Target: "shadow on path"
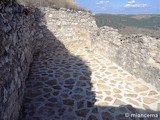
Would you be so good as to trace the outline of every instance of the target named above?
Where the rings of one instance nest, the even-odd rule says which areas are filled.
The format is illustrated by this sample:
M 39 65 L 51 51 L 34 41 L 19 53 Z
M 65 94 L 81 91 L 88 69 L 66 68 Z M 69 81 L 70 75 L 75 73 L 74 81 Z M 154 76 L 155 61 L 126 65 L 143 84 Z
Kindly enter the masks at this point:
M 48 45 L 37 54 L 34 55 L 33 61 L 31 65 L 30 72 L 27 80 L 26 81 L 26 90 L 24 99 L 22 107 L 22 113 L 19 120 L 117 120 L 126 120 L 130 119 L 134 120 L 145 120 L 145 118 L 133 118 L 126 117 L 125 114 L 128 113 L 127 115 L 133 113 L 154 113 L 158 114 L 160 113 L 155 111 L 149 110 L 145 110 L 137 109 L 131 106 L 132 105 L 127 105 L 116 107 L 103 103 L 102 106 L 95 105 L 96 99 L 102 99 L 101 97 L 97 98 L 94 87 L 91 81 L 91 77 L 92 71 L 88 64 L 93 64 L 91 58 L 86 56 L 83 60 L 77 55 L 87 48 L 86 46 L 84 50 L 81 45 L 77 49 L 80 49 L 76 56 L 70 53 L 70 51 L 58 40 L 55 37 L 47 28 L 43 26 L 43 32 L 44 30 L 46 35 L 45 37 L 47 42 L 51 43 Z M 160 118 L 146 118 L 147 119 L 152 120 L 156 119 L 160 119 Z M 82 47 L 82 51 L 81 52 L 81 47 Z

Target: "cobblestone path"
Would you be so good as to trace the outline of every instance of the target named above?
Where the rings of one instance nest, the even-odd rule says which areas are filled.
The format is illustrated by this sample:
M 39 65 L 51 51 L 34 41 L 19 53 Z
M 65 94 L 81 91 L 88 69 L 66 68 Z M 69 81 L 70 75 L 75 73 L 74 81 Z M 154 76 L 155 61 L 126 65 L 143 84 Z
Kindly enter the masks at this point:
M 155 89 L 154 87 L 149 84 L 145 83 L 142 79 L 138 79 L 131 75 L 127 72 L 110 61 L 106 59 L 99 54 L 90 52 L 87 47 L 77 47 L 77 44 L 68 46 L 66 50 L 63 46 L 55 48 L 49 47 L 40 53 L 40 55 L 34 56 L 34 60 L 31 66 L 30 74 L 26 83 L 26 87 L 25 100 L 24 100 L 21 119 L 24 120 L 129 120 L 127 119 L 134 120 L 144 120 L 137 118 L 131 118 L 127 116 L 125 118 L 126 112 L 130 116 L 131 113 L 154 113 L 159 114 L 160 108 L 160 92 Z M 160 118 L 149 118 L 152 120 L 156 119 L 159 120 Z

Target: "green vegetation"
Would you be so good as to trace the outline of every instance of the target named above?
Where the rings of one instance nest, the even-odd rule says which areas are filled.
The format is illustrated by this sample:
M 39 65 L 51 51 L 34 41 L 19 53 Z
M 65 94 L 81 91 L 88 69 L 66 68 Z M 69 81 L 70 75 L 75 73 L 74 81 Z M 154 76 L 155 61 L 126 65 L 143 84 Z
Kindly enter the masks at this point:
M 70 9 L 79 10 L 84 10 L 80 7 L 79 7 L 75 4 L 73 0 L 17 0 L 18 3 L 28 6 L 32 7 L 36 7 L 40 6 L 47 7 L 47 6 L 50 7 L 61 8 L 61 7 Z
M 153 37 L 160 38 L 160 15 L 128 15 L 120 15 L 102 14 L 97 14 L 96 16 L 96 20 L 98 27 L 107 26 L 112 27 L 116 29 L 118 29 L 121 34 L 141 34 L 148 35 Z
M 119 29 L 121 29 L 127 26 L 132 27 L 132 26 L 135 27 L 140 28 L 155 29 L 155 30 L 159 28 L 160 28 L 160 15 L 119 15 L 103 14 L 97 14 L 96 17 L 97 24 L 99 27 L 104 26 L 108 26 L 113 27 Z

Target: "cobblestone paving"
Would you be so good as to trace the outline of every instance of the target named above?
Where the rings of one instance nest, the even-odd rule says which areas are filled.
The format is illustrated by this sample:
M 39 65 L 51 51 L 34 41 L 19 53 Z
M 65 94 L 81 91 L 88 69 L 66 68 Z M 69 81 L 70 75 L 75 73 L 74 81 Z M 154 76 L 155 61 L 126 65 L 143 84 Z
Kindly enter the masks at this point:
M 145 83 L 142 79 L 137 79 L 110 61 L 106 59 L 99 54 L 90 52 L 87 47 L 79 47 L 78 48 L 76 44 L 74 45 L 67 46 L 68 52 L 64 47 L 60 47 L 56 48 L 49 47 L 40 54 L 34 57 L 34 61 L 31 66 L 29 77 L 26 83 L 26 87 L 25 99 L 23 105 L 22 120 L 113 120 L 124 120 L 133 119 L 137 120 L 138 118 L 125 117 L 125 113 L 155 113 L 159 114 L 160 108 L 160 93 L 154 87 L 149 84 Z M 152 119 L 157 119 L 155 118 L 149 118 Z M 143 120 L 142 118 L 139 120 Z

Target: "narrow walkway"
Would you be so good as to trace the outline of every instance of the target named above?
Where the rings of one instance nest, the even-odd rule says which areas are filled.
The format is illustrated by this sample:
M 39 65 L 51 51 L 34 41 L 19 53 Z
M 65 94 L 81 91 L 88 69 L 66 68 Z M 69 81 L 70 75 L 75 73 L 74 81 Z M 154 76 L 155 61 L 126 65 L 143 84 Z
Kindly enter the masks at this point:
M 55 48 L 49 47 L 40 54 L 34 57 L 34 61 L 32 64 L 29 76 L 26 85 L 25 102 L 24 100 L 23 107 L 22 120 L 133 120 L 137 120 L 140 118 L 131 118 L 125 115 L 129 115 L 132 113 L 159 113 L 160 109 L 160 92 L 156 91 L 154 87 L 146 83 L 141 79 L 137 79 L 110 61 L 98 54 L 90 52 L 87 47 L 78 47 L 78 44 L 68 46 L 66 50 L 63 46 Z M 160 118 L 150 118 L 151 120 L 160 119 Z

